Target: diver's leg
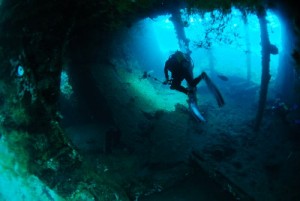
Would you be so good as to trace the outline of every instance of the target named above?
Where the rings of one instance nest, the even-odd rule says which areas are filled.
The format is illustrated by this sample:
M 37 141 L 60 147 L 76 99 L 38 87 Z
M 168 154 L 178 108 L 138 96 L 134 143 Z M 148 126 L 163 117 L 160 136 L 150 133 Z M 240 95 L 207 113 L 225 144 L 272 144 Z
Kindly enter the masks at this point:
M 187 94 L 188 92 L 190 96 L 192 92 L 193 94 L 196 90 L 196 85 L 193 84 L 194 78 L 193 80 L 193 75 L 190 71 L 186 71 L 184 75 L 184 79 L 185 79 L 188 85 L 187 92 L 188 90 Z
M 193 85 L 193 79 L 194 81 L 193 76 L 194 75 L 187 70 L 184 72 L 184 79 L 186 80 L 189 87 L 195 87 L 191 85 Z
M 204 72 L 203 71 L 200 75 L 191 81 L 191 86 L 194 87 L 203 79 L 207 78 L 207 74 Z
M 180 85 L 178 86 L 174 86 L 172 87 L 171 85 L 171 89 L 174 89 L 181 92 L 185 94 L 188 94 L 189 90 L 186 88 Z
M 178 79 L 174 79 L 173 78 L 172 83 L 170 87 L 170 89 L 176 90 L 186 94 L 188 94 L 189 90 L 181 85 L 181 83 L 182 81 Z

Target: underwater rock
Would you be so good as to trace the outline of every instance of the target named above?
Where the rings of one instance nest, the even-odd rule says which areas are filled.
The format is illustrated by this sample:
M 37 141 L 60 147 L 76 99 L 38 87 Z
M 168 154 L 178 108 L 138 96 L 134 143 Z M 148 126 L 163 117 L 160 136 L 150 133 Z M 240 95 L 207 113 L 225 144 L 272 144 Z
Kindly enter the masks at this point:
M 279 163 L 267 163 L 269 164 L 265 164 L 264 167 L 265 170 L 267 175 L 270 180 L 274 180 L 274 179 L 278 178 L 280 171 L 281 167 Z
M 210 175 L 209 179 L 213 181 L 217 184 L 223 186 L 223 190 L 231 194 L 234 198 L 234 200 L 252 201 L 256 200 L 253 197 L 241 188 L 222 172 L 218 171 L 218 167 L 215 166 L 208 163 L 207 162 L 207 158 L 201 154 L 204 152 L 201 152 L 194 150 L 191 155 L 190 160 L 191 166 L 199 172 L 203 172 L 203 174 L 207 174 Z
M 144 117 L 148 120 L 153 120 L 155 118 L 153 114 L 149 112 L 141 111 Z
M 161 118 L 164 114 L 164 111 L 162 110 L 157 110 L 154 115 L 155 119 L 157 119 L 157 120 Z
M 141 136 L 146 138 L 150 137 L 151 133 L 153 132 L 155 127 L 153 123 L 152 125 L 152 123 L 143 121 L 144 122 L 139 122 L 138 124 L 138 128 L 139 128 L 141 132 Z
M 183 104 L 179 104 L 179 103 L 175 105 L 175 110 L 176 112 L 180 112 L 186 114 L 190 114 L 188 108 L 187 110 L 187 106 L 186 108 Z
M 113 148 L 114 148 L 119 145 L 120 145 L 121 135 L 121 130 L 117 127 L 111 127 L 105 134 L 105 153 L 108 154 L 112 153 Z
M 235 162 L 232 162 L 233 167 L 239 170 L 242 169 L 243 166 L 241 165 L 243 164 L 238 161 L 233 161 Z
M 154 114 L 149 112 L 142 111 L 142 113 L 145 117 L 146 119 L 151 120 L 157 120 L 161 118 L 164 113 L 164 111 L 162 110 L 157 110 Z
M 207 153 L 215 160 L 219 162 L 224 160 L 229 157 L 235 154 L 236 152 L 237 151 L 233 148 L 225 145 L 215 145 L 208 148 L 206 148 L 205 153 Z
M 170 169 L 176 168 L 176 167 L 181 165 L 184 164 L 184 161 L 175 161 L 173 162 L 160 162 L 146 163 L 144 166 L 148 168 L 153 171 L 169 170 Z

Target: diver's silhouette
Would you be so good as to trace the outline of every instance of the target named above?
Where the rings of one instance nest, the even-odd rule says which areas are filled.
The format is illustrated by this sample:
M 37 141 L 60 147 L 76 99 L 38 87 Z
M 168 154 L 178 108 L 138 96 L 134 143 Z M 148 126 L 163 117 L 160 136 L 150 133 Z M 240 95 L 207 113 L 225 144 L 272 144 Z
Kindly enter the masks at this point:
M 176 90 L 188 95 L 193 94 L 198 83 L 203 79 L 204 79 L 208 87 L 213 93 L 217 100 L 218 104 L 220 107 L 224 105 L 224 101 L 221 95 L 221 94 L 217 88 L 210 79 L 205 72 L 202 72 L 198 77 L 194 78 L 193 77 L 193 64 L 191 59 L 190 56 L 180 51 L 176 51 L 175 53 L 171 55 L 165 63 L 164 71 L 165 77 L 166 80 L 162 83 L 166 84 L 170 84 L 170 88 L 174 90 Z M 188 87 L 183 87 L 181 84 L 183 80 L 187 80 Z M 169 77 L 169 70 L 171 73 L 171 80 Z

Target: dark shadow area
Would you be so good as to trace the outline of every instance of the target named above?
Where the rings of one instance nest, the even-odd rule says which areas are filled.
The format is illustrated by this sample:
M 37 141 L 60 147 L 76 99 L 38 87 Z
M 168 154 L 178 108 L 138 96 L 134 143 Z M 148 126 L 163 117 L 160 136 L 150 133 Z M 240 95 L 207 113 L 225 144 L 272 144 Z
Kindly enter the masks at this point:
M 147 197 L 141 198 L 138 200 L 145 201 L 197 201 L 201 200 L 218 201 L 233 201 L 237 199 L 226 191 L 220 185 L 216 183 L 210 178 L 208 174 L 199 168 L 197 168 L 191 175 L 187 175 L 184 179 L 180 181 L 168 188 L 163 190 L 163 191 Z
M 110 40 L 100 36 L 100 30 L 94 27 L 91 27 L 89 32 L 78 29 L 75 30 L 70 40 L 70 44 L 67 51 L 68 57 L 66 64 L 69 67 L 66 69 L 70 78 L 70 82 L 74 90 L 74 94 L 71 101 L 62 99 L 61 104 L 61 109 L 66 117 L 63 120 L 64 126 L 88 123 L 98 123 L 110 125 L 114 123 L 112 111 L 110 109 L 106 98 L 108 91 L 101 91 L 97 85 L 99 85 L 91 69 L 94 65 L 100 68 L 106 68 L 106 65 L 101 65 L 101 63 L 108 55 L 110 51 L 103 51 L 106 45 L 104 42 Z

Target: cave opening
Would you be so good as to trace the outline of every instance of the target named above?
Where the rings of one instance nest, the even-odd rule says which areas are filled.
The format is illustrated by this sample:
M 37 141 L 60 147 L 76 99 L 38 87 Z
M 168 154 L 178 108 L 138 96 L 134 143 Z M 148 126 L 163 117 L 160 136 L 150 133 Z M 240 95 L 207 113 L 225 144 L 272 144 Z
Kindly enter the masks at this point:
M 187 1 L 188 4 L 202 9 L 212 6 L 224 12 L 208 8 L 209 12 L 191 12 L 192 8 L 183 9 L 178 1 L 132 1 L 132 0 L 94 1 L 54 1 L 41 4 L 38 1 L 0 1 L 0 200 L 299 200 L 299 94 L 293 86 L 298 79 L 297 70 L 291 56 L 297 41 L 293 31 L 296 25 L 285 9 L 283 16 L 279 1 L 271 5 L 265 3 L 271 10 L 255 5 L 255 12 L 245 13 L 244 4 L 237 4 L 241 10 L 229 6 L 228 1 L 216 2 Z M 165 82 L 164 64 L 171 55 L 179 49 L 193 61 L 193 76 L 196 77 L 204 71 L 209 79 L 205 79 L 192 89 L 193 97 L 171 89 Z M 225 104 L 220 106 L 216 99 L 216 90 L 224 98 Z M 204 121 L 194 118 L 202 114 Z M 271 9 L 278 2 L 277 9 Z M 297 58 L 297 52 L 292 55 Z

